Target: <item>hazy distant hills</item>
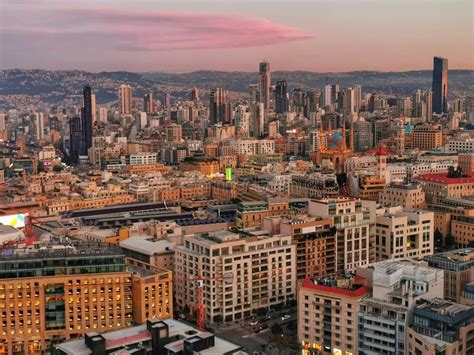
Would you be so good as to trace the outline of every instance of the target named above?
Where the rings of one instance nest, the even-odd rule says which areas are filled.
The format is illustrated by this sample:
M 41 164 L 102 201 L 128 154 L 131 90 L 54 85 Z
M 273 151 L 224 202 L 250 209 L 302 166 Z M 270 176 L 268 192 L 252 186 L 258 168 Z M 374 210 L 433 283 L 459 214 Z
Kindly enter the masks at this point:
M 98 103 L 105 103 L 117 100 L 117 87 L 124 83 L 130 84 L 134 89 L 134 97 L 142 97 L 148 89 L 153 88 L 159 100 L 164 92 L 170 93 L 172 97 L 179 98 L 186 97 L 190 88 L 197 87 L 204 91 L 216 87 L 222 87 L 235 92 L 248 92 L 248 84 L 257 83 L 257 73 L 238 72 L 201 71 L 186 73 L 173 73 L 153 72 L 143 73 L 121 72 L 101 72 L 95 73 L 73 70 L 58 71 L 14 69 L 10 70 L 0 70 L 0 107 L 7 108 L 13 107 L 19 99 L 11 95 L 24 95 L 23 102 L 27 99 L 52 103 L 58 103 L 66 99 L 76 100 L 85 84 L 90 84 L 96 93 Z M 386 72 L 364 71 L 341 73 L 320 73 L 296 71 L 288 72 L 272 72 L 272 82 L 283 79 L 287 80 L 291 89 L 296 87 L 309 90 L 322 88 L 325 84 L 339 83 L 341 88 L 360 84 L 365 92 L 374 91 L 397 95 L 411 95 L 415 89 L 426 89 L 431 87 L 431 70 L 422 71 L 394 72 Z M 458 95 L 467 92 L 474 92 L 474 70 L 450 70 L 449 75 L 450 94 Z

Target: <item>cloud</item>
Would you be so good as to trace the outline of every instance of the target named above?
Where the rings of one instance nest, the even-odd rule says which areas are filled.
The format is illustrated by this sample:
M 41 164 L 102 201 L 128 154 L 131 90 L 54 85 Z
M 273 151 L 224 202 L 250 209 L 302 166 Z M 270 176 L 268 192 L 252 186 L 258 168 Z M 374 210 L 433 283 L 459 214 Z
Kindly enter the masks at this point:
M 110 8 L 100 8 L 98 9 L 67 9 L 57 10 L 51 21 L 42 21 L 25 27 L 12 25 L 2 29 L 8 34 L 28 43 L 37 42 L 31 46 L 38 48 L 38 42 L 51 48 L 55 46 L 65 49 L 69 46 L 86 45 L 100 45 L 100 39 L 107 39 L 101 45 L 103 49 L 110 49 L 126 51 L 152 51 L 202 49 L 242 48 L 269 45 L 311 39 L 316 36 L 293 27 L 275 23 L 265 19 L 229 14 L 205 13 L 161 12 L 153 11 L 141 12 Z

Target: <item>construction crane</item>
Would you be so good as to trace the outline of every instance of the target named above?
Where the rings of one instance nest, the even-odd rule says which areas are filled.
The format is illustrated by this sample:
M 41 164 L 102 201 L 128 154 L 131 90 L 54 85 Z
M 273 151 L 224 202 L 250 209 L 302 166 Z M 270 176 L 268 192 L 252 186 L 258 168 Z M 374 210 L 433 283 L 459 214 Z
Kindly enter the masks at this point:
M 34 237 L 33 232 L 33 227 L 34 223 L 38 224 L 47 223 L 40 220 L 40 217 L 33 216 L 30 214 L 29 214 L 25 216 L 25 235 L 27 239 L 33 238 Z
M 203 277 L 199 276 L 192 278 L 177 278 L 173 277 L 171 281 L 174 283 L 177 280 L 185 281 L 186 282 L 190 282 L 196 287 L 197 293 L 197 298 L 196 296 L 197 302 L 197 329 L 204 332 L 205 324 L 205 314 L 206 310 L 205 308 L 204 293 L 204 289 L 206 281 L 218 281 L 233 280 L 233 274 L 229 273 L 222 277 Z

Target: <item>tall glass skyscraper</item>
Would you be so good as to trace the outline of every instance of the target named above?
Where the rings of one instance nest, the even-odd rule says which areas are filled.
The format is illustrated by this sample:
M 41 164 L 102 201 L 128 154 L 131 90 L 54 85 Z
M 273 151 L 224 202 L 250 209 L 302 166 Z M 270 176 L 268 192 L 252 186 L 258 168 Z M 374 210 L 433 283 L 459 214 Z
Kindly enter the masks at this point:
M 270 63 L 264 60 L 264 61 L 260 63 L 259 68 L 259 82 L 260 98 L 260 102 L 264 104 L 264 108 L 265 110 L 269 109 L 270 105 L 270 90 L 271 80 L 270 67 Z
M 438 57 L 434 57 L 433 68 L 432 95 L 432 106 L 433 112 L 439 114 L 447 112 L 447 106 L 448 84 L 448 60 L 444 58 Z

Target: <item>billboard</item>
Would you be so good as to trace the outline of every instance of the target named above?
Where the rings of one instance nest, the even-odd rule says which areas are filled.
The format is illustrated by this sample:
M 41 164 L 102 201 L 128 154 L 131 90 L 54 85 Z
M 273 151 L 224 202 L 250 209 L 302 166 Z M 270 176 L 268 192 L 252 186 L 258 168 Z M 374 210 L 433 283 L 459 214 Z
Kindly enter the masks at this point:
M 226 182 L 227 181 L 232 181 L 232 168 L 229 167 L 225 169 Z
M 14 215 L 10 215 L 0 216 L 0 224 L 7 225 L 17 228 L 21 228 L 25 227 L 25 220 L 26 214 L 12 214 Z

